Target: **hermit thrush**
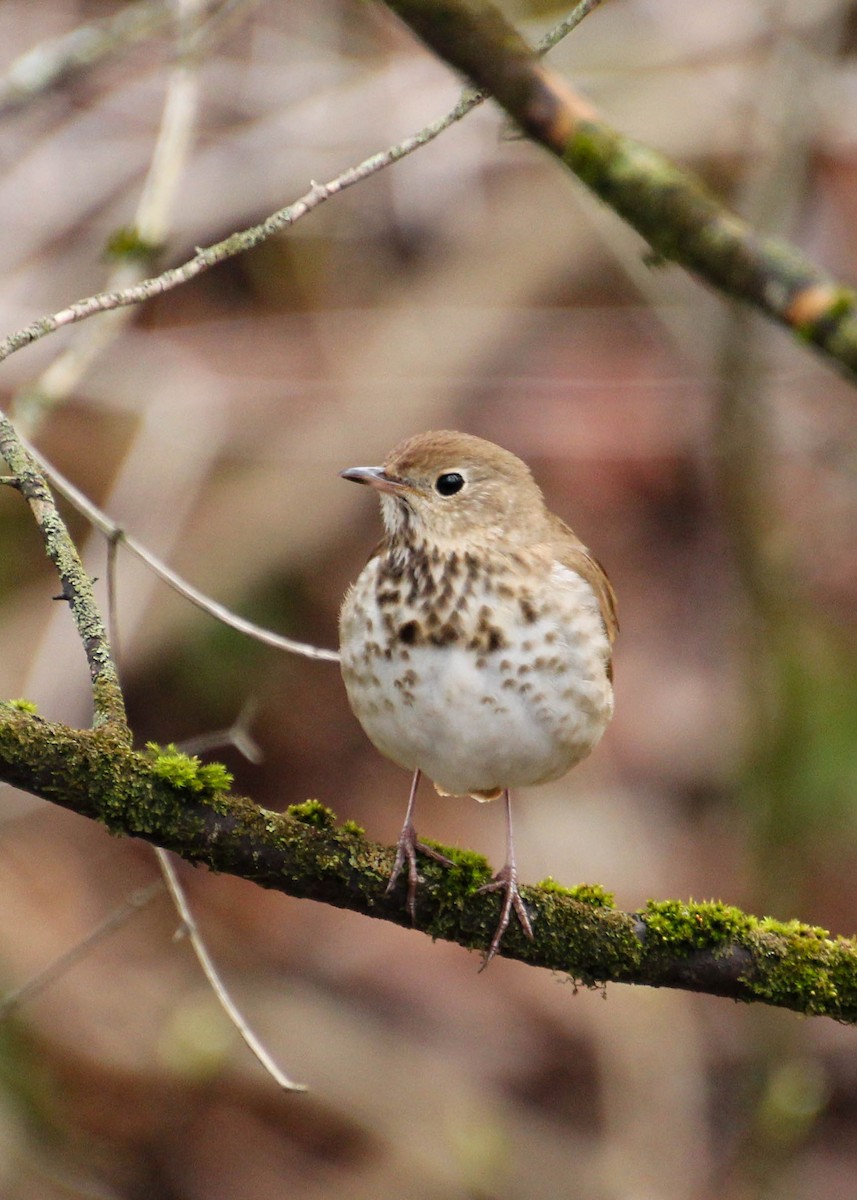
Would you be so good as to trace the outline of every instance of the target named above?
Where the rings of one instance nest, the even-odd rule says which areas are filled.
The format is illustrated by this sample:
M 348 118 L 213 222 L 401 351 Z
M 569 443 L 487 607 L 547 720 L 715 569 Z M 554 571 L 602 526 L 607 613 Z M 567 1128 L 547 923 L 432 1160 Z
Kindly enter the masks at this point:
M 483 890 L 502 892 L 501 917 L 484 962 L 494 957 L 514 910 L 525 933 L 532 937 L 531 923 L 518 888 L 509 789 L 556 780 L 589 754 L 601 737 L 613 711 L 611 648 L 617 629 L 614 594 L 605 572 L 571 530 L 549 510 L 527 466 L 510 452 L 477 437 L 448 430 L 420 434 L 396 446 L 382 467 L 355 467 L 341 472 L 344 478 L 366 484 L 379 491 L 386 534 L 344 600 L 340 617 L 342 674 L 351 708 L 370 739 L 385 756 L 415 773 L 388 892 L 408 862 L 408 909 L 413 920 L 418 879 L 416 851 L 448 863 L 439 853 L 418 840 L 412 819 L 418 782 L 424 772 L 442 795 L 470 795 L 481 801 L 505 797 L 507 844 L 506 864 Z

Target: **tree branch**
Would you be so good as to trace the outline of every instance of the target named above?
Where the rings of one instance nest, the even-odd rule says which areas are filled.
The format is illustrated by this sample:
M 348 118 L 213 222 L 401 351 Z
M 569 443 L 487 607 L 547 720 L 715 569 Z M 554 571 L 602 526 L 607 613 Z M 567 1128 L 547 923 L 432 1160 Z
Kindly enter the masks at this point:
M 124 743 L 131 744 L 122 693 L 106 630 L 94 599 L 92 585 L 66 527 L 57 509 L 47 483 L 38 465 L 21 441 L 7 417 L 0 411 L 0 456 L 14 474 L 18 489 L 27 501 L 42 535 L 46 552 L 56 568 L 62 587 L 62 598 L 68 602 L 86 655 L 92 684 L 95 726 L 108 725 Z
M 385 890 L 395 851 L 370 841 L 353 822 L 337 826 L 333 814 L 313 800 L 280 814 L 263 809 L 244 798 L 215 790 L 190 774 L 182 781 L 168 776 L 163 764 L 176 756 L 135 753 L 109 727 L 80 731 L 46 721 L 10 703 L 0 704 L 0 779 L 103 824 L 114 833 L 138 837 L 208 867 L 296 897 L 312 899 L 405 926 L 409 924 L 401 887 L 390 897 Z M 857 1023 L 857 943 L 816 928 L 755 918 L 719 903 L 650 902 L 642 913 L 621 913 L 601 888 L 586 885 L 568 891 L 549 881 L 523 891 L 534 920 L 535 939 L 530 943 L 517 928 L 510 928 L 499 953 L 529 964 L 566 973 L 590 987 L 612 981 L 701 992 Z M 491 873 L 482 856 L 444 847 L 456 865 L 448 869 L 428 860 L 422 865 L 426 882 L 418 896 L 416 929 L 431 936 L 481 950 L 489 943 L 496 920 L 496 897 L 475 894 Z
M 786 242 L 760 235 L 725 206 L 698 178 L 674 165 L 664 156 L 613 129 L 557 75 L 542 64 L 524 40 L 493 5 L 483 0 L 385 0 L 386 4 L 438 55 L 484 90 L 492 94 L 527 135 L 550 151 L 645 238 L 659 257 L 675 261 L 721 291 L 753 305 L 825 355 L 844 374 L 857 381 L 857 297 Z

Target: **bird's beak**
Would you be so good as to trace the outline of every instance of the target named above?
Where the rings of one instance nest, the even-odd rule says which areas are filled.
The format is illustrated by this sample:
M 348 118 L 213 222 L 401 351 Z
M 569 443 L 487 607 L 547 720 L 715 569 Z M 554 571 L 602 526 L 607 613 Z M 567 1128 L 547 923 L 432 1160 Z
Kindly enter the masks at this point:
M 396 495 L 400 495 L 410 490 L 409 486 L 403 481 L 387 474 L 382 467 L 353 467 L 339 472 L 342 478 L 370 486 L 379 491 Z

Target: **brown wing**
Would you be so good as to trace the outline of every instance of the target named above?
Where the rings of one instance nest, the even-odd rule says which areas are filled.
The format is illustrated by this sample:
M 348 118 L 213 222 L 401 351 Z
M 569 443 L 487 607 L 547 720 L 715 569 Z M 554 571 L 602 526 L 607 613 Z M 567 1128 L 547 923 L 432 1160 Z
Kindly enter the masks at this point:
M 605 570 L 597 560 L 564 522 L 551 514 L 555 530 L 554 552 L 558 561 L 584 578 L 591 586 L 598 600 L 605 630 L 612 646 L 619 631 L 615 593 Z

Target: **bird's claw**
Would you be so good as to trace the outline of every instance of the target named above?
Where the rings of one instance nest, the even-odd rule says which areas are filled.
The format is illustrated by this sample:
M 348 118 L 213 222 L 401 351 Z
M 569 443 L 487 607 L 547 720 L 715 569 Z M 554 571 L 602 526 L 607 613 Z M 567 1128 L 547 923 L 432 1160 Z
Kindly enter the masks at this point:
M 406 822 L 398 839 L 394 864 L 387 886 L 385 894 L 391 894 L 407 861 L 408 886 L 406 906 L 412 922 L 416 922 L 416 893 L 420 878 L 417 867 L 417 852 L 423 854 L 446 866 L 453 866 L 452 860 L 417 838 L 416 832 L 412 823 Z
M 479 971 L 484 970 L 496 954 L 510 921 L 513 909 L 524 934 L 531 940 L 534 936 L 531 922 L 519 889 L 517 871 L 514 864 L 507 863 L 494 877 L 491 882 L 479 888 L 477 894 L 499 891 L 503 892 L 503 901 L 500 919 L 489 947 Z

